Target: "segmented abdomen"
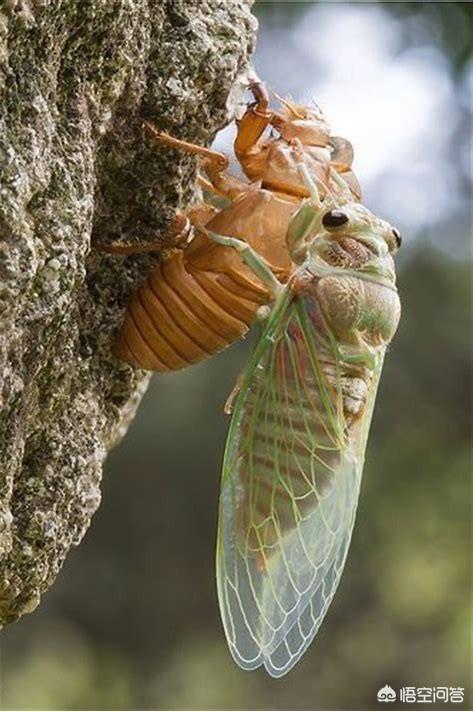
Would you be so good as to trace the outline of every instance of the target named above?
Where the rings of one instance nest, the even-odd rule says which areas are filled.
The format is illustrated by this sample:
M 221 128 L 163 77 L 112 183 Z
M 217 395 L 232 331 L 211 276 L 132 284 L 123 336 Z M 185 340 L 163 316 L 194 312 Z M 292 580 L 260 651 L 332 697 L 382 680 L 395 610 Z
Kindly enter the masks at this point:
M 182 252 L 177 253 L 157 266 L 130 300 L 124 321 L 115 346 L 115 354 L 135 366 L 159 372 L 174 371 L 190 366 L 223 349 L 244 335 L 252 324 L 259 306 L 269 302 L 270 298 L 268 291 L 240 260 L 235 261 L 233 249 L 217 246 L 220 263 L 215 271 L 202 269 L 193 264 L 192 260 Z M 232 259 L 226 259 L 231 253 Z

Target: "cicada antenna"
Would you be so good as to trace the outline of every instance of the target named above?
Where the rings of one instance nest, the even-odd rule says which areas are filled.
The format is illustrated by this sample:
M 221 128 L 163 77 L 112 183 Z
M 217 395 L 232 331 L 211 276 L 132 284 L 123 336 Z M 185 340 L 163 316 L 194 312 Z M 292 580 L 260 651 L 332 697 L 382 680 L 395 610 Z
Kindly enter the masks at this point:
M 334 194 L 329 188 L 329 184 L 325 183 L 322 179 L 318 179 L 316 178 L 322 185 L 325 190 L 326 194 L 327 195 L 328 195 L 335 208 L 341 207 L 338 200 Z
M 315 183 L 317 187 L 320 186 L 324 189 L 325 195 L 329 197 L 334 207 L 338 208 L 340 205 L 336 197 L 329 187 L 329 183 L 325 181 L 321 178 L 316 175 L 311 174 L 310 179 Z M 305 165 L 302 172 L 304 176 L 304 181 L 307 185 L 309 181 L 307 177 L 307 168 Z
M 275 90 L 270 89 L 271 93 L 298 118 L 303 119 L 304 119 L 304 116 L 299 113 L 296 108 L 296 105 L 289 100 L 291 99 L 285 99 L 274 91 Z
M 350 192 L 350 189 L 348 185 L 345 181 L 335 169 L 332 174 L 332 176 L 334 181 L 338 186 L 340 188 L 344 191 L 346 191 Z M 340 204 L 334 200 L 336 207 L 340 207 Z M 332 196 L 333 198 L 333 194 L 331 194 Z
M 316 110 L 322 114 L 323 114 L 323 112 L 320 106 L 314 98 L 311 98 L 310 101 Z

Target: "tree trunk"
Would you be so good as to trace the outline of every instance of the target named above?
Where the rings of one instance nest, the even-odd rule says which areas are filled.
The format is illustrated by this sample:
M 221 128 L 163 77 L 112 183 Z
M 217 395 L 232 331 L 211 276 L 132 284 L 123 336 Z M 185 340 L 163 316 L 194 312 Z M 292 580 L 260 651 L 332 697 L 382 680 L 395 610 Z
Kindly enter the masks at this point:
M 143 117 L 173 134 L 207 145 L 229 118 L 242 89 L 255 34 L 255 23 L 246 0 L 4 0 L 0 14 L 0 328 L 1 391 L 0 440 L 0 626 L 36 608 L 42 592 L 53 582 L 70 547 L 80 542 L 100 501 L 102 463 L 108 451 L 126 431 L 150 377 L 116 360 L 109 351 L 130 293 L 146 275 L 156 256 L 123 258 L 105 256 L 98 247 L 107 241 L 159 240 L 166 246 L 165 228 L 177 207 L 186 205 L 192 197 L 195 168 L 193 159 L 160 149 L 142 133 Z

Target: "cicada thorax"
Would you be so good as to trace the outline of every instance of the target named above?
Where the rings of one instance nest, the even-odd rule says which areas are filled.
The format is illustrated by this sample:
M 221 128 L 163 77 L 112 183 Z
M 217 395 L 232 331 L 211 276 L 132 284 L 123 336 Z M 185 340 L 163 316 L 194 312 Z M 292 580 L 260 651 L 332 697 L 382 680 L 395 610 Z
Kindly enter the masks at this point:
M 269 142 L 266 149 L 262 151 L 260 155 L 248 160 L 245 169 L 246 174 L 253 180 L 261 180 L 263 185 L 268 189 L 302 197 L 307 195 L 307 190 L 302 180 L 298 166 L 298 155 L 295 147 L 283 140 Z M 323 198 L 325 193 L 324 186 L 328 185 L 330 165 L 330 151 L 329 147 L 306 146 L 303 153 L 304 161 L 320 190 Z

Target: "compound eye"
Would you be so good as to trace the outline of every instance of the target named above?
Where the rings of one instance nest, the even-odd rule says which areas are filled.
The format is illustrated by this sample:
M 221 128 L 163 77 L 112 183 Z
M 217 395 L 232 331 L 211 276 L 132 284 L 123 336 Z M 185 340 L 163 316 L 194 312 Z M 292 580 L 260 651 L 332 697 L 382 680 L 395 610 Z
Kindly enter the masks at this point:
M 402 238 L 400 233 L 396 228 L 392 228 L 392 233 L 395 239 L 397 248 L 399 249 L 402 243 Z
M 345 224 L 349 221 L 348 215 L 344 212 L 340 210 L 335 209 L 328 212 L 323 216 L 322 221 L 323 226 L 327 228 L 333 228 L 341 226 Z

